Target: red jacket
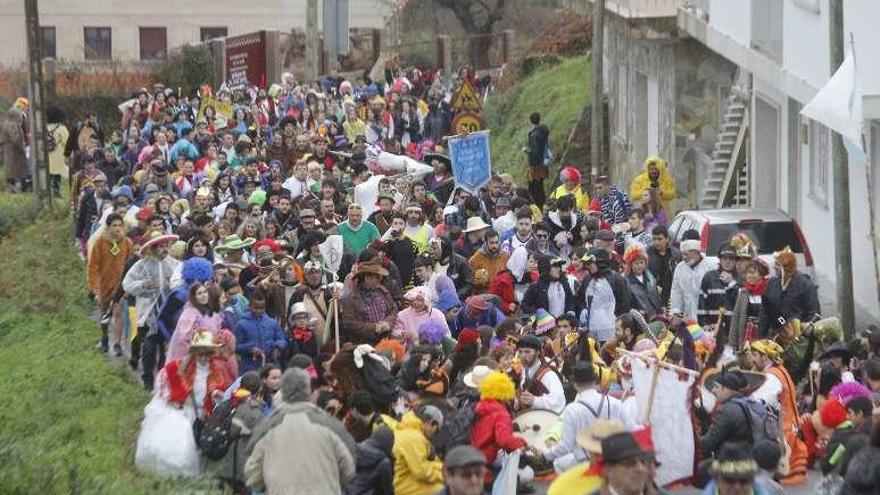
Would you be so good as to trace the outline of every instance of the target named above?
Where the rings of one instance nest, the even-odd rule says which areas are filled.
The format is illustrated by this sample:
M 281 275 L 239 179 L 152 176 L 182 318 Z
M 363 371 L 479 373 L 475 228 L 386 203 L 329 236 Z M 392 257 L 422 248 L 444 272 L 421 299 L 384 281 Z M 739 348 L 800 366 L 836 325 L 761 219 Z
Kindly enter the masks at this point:
M 517 311 L 510 309 L 510 303 L 518 304 L 515 292 L 515 282 L 513 276 L 509 270 L 503 270 L 496 275 L 492 280 L 490 284 L 487 293 L 499 296 L 502 301 L 500 308 L 505 315 L 511 315 Z M 530 272 L 529 275 L 532 282 L 537 281 L 538 277 L 535 272 Z
M 487 464 L 491 466 L 495 459 L 499 448 L 509 452 L 525 447 L 526 443 L 523 439 L 514 435 L 511 414 L 503 403 L 493 399 L 483 399 L 475 407 L 476 418 L 471 433 L 471 444 L 483 453 L 487 460 Z

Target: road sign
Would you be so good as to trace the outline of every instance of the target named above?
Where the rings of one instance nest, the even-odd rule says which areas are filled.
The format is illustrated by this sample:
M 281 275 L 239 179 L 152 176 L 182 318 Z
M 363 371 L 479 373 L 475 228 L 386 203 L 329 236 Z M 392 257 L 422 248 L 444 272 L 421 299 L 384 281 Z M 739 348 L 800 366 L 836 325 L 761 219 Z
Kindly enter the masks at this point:
M 484 130 L 485 126 L 485 122 L 482 117 L 474 113 L 468 112 L 464 112 L 455 117 L 452 123 L 452 131 L 453 135 L 469 134 Z
M 451 101 L 451 106 L 456 109 L 472 112 L 481 110 L 481 102 L 474 89 L 465 79 L 461 83 L 456 90 Z

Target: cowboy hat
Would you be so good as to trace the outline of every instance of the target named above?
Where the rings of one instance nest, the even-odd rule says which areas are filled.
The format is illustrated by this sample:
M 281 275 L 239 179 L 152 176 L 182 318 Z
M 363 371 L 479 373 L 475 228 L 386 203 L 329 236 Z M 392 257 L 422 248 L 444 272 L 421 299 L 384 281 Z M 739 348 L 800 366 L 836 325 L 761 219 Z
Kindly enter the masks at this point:
M 215 247 L 214 252 L 221 253 L 229 251 L 245 249 L 253 245 L 257 240 L 253 238 L 247 238 L 242 240 L 238 234 L 230 234 L 224 238 L 223 243 Z
M 389 272 L 377 262 L 362 262 L 358 263 L 357 270 L 355 274 L 356 277 L 367 274 L 375 274 L 384 277 L 388 276 Z
M 592 454 L 602 454 L 602 440 L 612 435 L 626 431 L 624 426 L 619 420 L 597 419 L 589 427 L 582 430 L 577 434 L 576 439 L 577 444 Z
M 463 382 L 467 387 L 474 389 L 479 389 L 481 383 L 493 370 L 487 366 L 481 365 L 473 366 L 473 369 L 464 375 Z
M 422 158 L 423 162 L 431 166 L 432 161 L 436 160 L 446 165 L 447 170 L 451 170 L 451 159 L 447 156 L 443 154 L 435 152 L 431 152 L 429 153 L 425 153 Z
M 462 231 L 465 233 L 475 232 L 481 230 L 486 229 L 490 227 L 490 225 L 486 224 L 482 218 L 478 216 L 474 217 L 467 218 L 466 228 Z
M 716 383 L 738 392 L 749 393 L 755 390 L 762 385 L 766 378 L 765 374 L 734 368 L 714 373 L 706 377 L 704 382 L 704 386 L 707 390 L 711 391 Z
M 162 234 L 154 232 L 151 236 L 141 247 L 139 252 L 141 256 L 145 256 L 145 251 L 149 249 L 154 247 L 171 243 L 176 242 L 180 237 L 176 235 L 170 235 Z

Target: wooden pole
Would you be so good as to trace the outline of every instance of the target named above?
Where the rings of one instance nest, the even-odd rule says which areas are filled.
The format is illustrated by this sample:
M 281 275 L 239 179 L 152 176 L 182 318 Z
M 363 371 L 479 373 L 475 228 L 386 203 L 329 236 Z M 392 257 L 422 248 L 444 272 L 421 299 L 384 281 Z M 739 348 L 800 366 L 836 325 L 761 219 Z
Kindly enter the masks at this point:
M 53 209 L 53 200 L 49 188 L 50 181 L 48 162 L 48 151 L 45 145 L 46 141 L 46 126 L 44 104 L 45 97 L 43 75 L 41 41 L 41 35 L 37 0 L 25 0 L 25 14 L 28 56 L 29 84 L 28 90 L 29 98 L 28 120 L 30 136 L 30 164 L 34 174 L 33 184 L 36 195 L 41 204 Z
M 335 334 L 336 352 L 338 353 L 340 349 L 341 345 L 340 340 L 340 327 L 339 322 L 338 303 L 338 299 L 333 299 L 331 303 L 333 310 L 333 317 L 335 329 Z
M 835 248 L 837 301 L 837 307 L 843 332 L 846 340 L 853 339 L 855 328 L 851 241 L 849 174 L 848 157 L 840 134 L 832 131 L 832 151 Z M 832 76 L 841 64 L 844 56 L 843 15 L 843 0 L 830 0 L 829 12 L 830 54 L 830 69 Z
M 605 169 L 604 165 L 600 168 L 603 155 L 604 116 L 602 98 L 604 92 L 603 79 L 604 26 L 604 20 L 605 0 L 595 0 L 594 8 L 591 58 L 592 62 L 592 81 L 593 85 L 591 127 L 591 143 L 590 162 L 591 168 L 590 173 L 593 179 L 602 173 Z

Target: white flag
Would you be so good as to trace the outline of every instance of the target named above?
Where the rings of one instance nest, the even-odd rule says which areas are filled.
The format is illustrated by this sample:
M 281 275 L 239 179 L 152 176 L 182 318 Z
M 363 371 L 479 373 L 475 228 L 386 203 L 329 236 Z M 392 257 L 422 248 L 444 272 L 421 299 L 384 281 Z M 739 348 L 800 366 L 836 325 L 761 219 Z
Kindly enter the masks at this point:
M 810 102 L 801 110 L 801 114 L 824 125 L 842 135 L 845 140 L 849 140 L 848 148 L 854 147 L 864 152 L 861 139 L 863 127 L 862 98 L 856 72 L 856 65 L 853 44 L 850 43 L 848 52 L 843 62 L 838 69 Z

